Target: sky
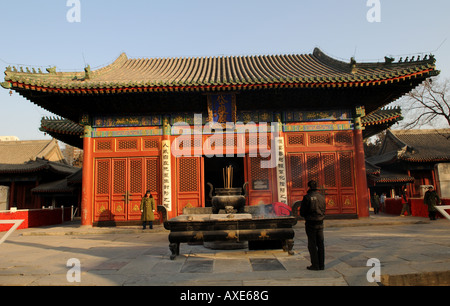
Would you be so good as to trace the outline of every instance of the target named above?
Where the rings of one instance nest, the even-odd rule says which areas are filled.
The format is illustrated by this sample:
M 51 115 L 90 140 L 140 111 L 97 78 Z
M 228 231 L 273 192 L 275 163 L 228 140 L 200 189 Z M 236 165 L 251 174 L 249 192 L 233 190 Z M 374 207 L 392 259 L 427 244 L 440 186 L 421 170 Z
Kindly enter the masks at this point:
M 43 1 L 21 0 L 8 1 L 0 0 L 2 39 L 0 43 L 0 70 L 5 71 L 7 65 L 42 68 L 56 66 L 58 71 L 82 71 L 88 64 L 94 70 L 112 63 L 123 51 L 131 58 L 184 57 L 236 55 L 309 54 L 317 47 L 330 56 L 348 62 L 352 56 L 359 62 L 384 61 L 384 56 L 402 57 L 434 53 L 442 78 L 450 78 L 450 0 L 322 0 L 309 1 L 299 0 L 229 0 L 225 1 L 207 0 L 130 0 L 126 1 L 108 0 L 47 0 Z M 39 130 L 41 118 L 45 116 L 55 116 L 15 93 L 0 87 L 0 136 L 16 136 L 22 140 L 51 139 Z M 4 81 L 3 73 L 0 82 Z

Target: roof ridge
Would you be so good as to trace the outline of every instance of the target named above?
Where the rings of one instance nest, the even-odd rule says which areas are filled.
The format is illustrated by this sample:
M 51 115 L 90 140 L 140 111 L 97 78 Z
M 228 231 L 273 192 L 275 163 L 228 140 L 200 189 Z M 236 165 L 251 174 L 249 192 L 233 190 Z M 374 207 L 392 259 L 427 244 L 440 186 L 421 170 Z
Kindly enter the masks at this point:
M 103 67 L 92 71 L 92 76 L 96 76 L 100 74 L 102 74 L 111 70 L 114 68 L 119 67 L 129 60 L 129 59 L 125 52 L 122 52 L 116 60 L 112 63 Z
M 417 135 L 432 134 L 436 134 L 436 132 L 450 133 L 450 128 L 445 128 L 441 129 L 419 129 L 399 130 L 392 130 L 393 133 L 397 135 Z
M 347 63 L 343 61 L 334 58 L 326 54 L 320 49 L 316 47 L 314 50 L 312 55 L 320 61 L 325 64 L 333 66 L 340 69 L 347 70 L 347 72 L 351 72 L 351 65 L 352 59 L 350 63 Z

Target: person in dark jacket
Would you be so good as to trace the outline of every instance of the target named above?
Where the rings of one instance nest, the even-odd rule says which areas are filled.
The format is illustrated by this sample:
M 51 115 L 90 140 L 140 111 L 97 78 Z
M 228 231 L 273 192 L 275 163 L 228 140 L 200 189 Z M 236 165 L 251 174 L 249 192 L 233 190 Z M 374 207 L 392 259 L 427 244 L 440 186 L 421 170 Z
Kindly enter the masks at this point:
M 309 270 L 324 270 L 325 266 L 324 259 L 325 259 L 324 236 L 323 230 L 324 228 L 323 221 L 325 217 L 326 205 L 325 197 L 317 191 L 317 182 L 311 180 L 308 184 L 309 189 L 307 193 L 304 197 L 300 209 L 300 214 L 305 220 L 305 229 L 308 239 L 308 248 L 311 259 L 311 266 L 306 267 Z
M 429 218 L 431 220 L 436 220 L 436 215 L 437 211 L 436 209 L 436 205 L 440 205 L 441 201 L 435 190 L 432 189 L 434 188 L 430 186 L 424 196 L 424 204 L 428 206 Z
M 371 201 L 372 207 L 374 210 L 374 214 L 378 214 L 380 206 L 380 199 L 378 195 L 374 192 L 372 198 L 371 196 Z

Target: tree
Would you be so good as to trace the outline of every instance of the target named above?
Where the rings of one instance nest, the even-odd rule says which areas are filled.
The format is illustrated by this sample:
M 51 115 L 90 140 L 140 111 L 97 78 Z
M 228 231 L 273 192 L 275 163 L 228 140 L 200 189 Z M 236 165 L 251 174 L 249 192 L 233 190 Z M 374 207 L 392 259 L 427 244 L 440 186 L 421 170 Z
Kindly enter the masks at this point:
M 418 87 L 406 95 L 401 101 L 405 114 L 405 120 L 402 126 L 405 129 L 409 129 L 425 127 L 438 128 L 446 128 L 450 127 L 450 81 L 437 78 L 433 78 L 425 81 Z
M 364 144 L 363 142 L 364 147 L 365 157 L 367 158 L 373 156 L 378 155 L 383 143 L 386 136 L 386 131 L 384 131 L 374 136 L 364 140 Z

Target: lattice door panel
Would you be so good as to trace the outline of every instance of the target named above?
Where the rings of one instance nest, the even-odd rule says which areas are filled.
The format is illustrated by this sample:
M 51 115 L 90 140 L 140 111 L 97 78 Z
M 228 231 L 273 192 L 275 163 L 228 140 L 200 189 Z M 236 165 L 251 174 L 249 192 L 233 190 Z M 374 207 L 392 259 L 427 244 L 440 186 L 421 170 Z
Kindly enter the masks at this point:
M 198 158 L 180 158 L 178 164 L 179 168 L 178 175 L 179 188 L 179 192 L 197 192 L 200 187 L 198 183 L 199 169 L 199 162 Z
M 354 170 L 354 158 L 352 152 L 344 152 L 339 154 L 340 183 L 341 200 L 342 206 L 342 213 L 348 213 L 353 214 L 357 212 L 357 206 L 355 193 Z
M 288 189 L 289 203 L 291 203 L 291 207 L 296 201 L 301 201 L 306 193 L 306 179 L 307 181 L 306 173 L 305 154 L 289 154 L 286 160 L 287 160 Z
M 145 193 L 144 187 L 145 177 L 144 179 L 145 167 L 144 158 L 131 158 L 128 160 L 129 174 L 128 197 L 127 201 L 128 211 L 128 220 L 140 220 L 140 205 L 142 197 Z
M 323 176 L 323 184 L 325 188 L 335 188 L 337 187 L 336 164 L 337 166 L 336 159 L 336 155 L 335 153 L 332 153 L 328 154 L 322 154 Z
M 291 155 L 290 158 L 291 180 L 292 184 L 292 188 L 296 189 L 300 189 L 304 188 L 304 179 L 305 181 L 304 175 L 305 171 L 304 162 L 303 160 L 305 155 L 301 154 L 299 155 Z
M 269 158 L 253 157 L 248 157 L 247 160 L 248 168 L 249 196 L 249 205 L 270 204 L 273 202 L 274 195 L 273 188 L 274 188 L 273 183 L 274 179 L 273 174 L 274 169 L 261 167 L 262 163 L 260 162 L 269 160 Z
M 111 184 L 111 179 L 110 175 L 111 171 L 111 160 L 107 159 L 101 159 L 95 161 L 95 168 L 94 191 L 94 221 L 103 221 L 110 220 L 111 216 L 110 198 Z
M 177 159 L 177 208 L 178 214 L 183 214 L 183 207 L 201 207 L 203 204 L 203 199 L 202 194 L 203 190 L 202 185 L 202 157 L 181 157 Z
M 352 188 L 354 187 L 353 176 L 353 157 L 351 152 L 345 152 L 339 154 L 339 159 L 340 179 L 341 187 L 344 188 Z
M 145 160 L 145 169 L 146 173 L 145 178 L 145 190 L 150 190 L 153 196 L 159 194 L 160 186 L 160 161 L 159 157 L 154 157 L 156 158 L 150 158 Z
M 127 172 L 127 160 L 125 159 L 117 159 L 113 160 L 113 194 L 123 194 L 126 192 L 127 186 L 126 174 Z
M 316 181 L 319 185 L 322 183 L 319 175 L 321 171 L 320 154 L 307 154 L 306 157 L 307 183 L 308 182 L 312 180 Z
M 127 181 L 127 159 L 113 159 L 112 162 L 113 167 L 112 172 L 112 187 L 112 197 L 111 206 L 112 218 L 113 220 L 122 221 L 126 219 L 126 203 Z
M 328 214 L 336 213 L 340 213 L 342 203 L 339 199 L 338 181 L 337 174 L 337 157 L 336 153 L 321 153 L 322 170 L 322 183 L 323 183 L 322 187 L 325 191 L 325 195 L 327 207 Z
M 139 159 L 130 159 L 129 163 L 130 179 L 129 177 L 130 184 L 129 188 L 130 192 L 130 194 L 144 194 L 143 187 L 143 161 L 140 157 Z

